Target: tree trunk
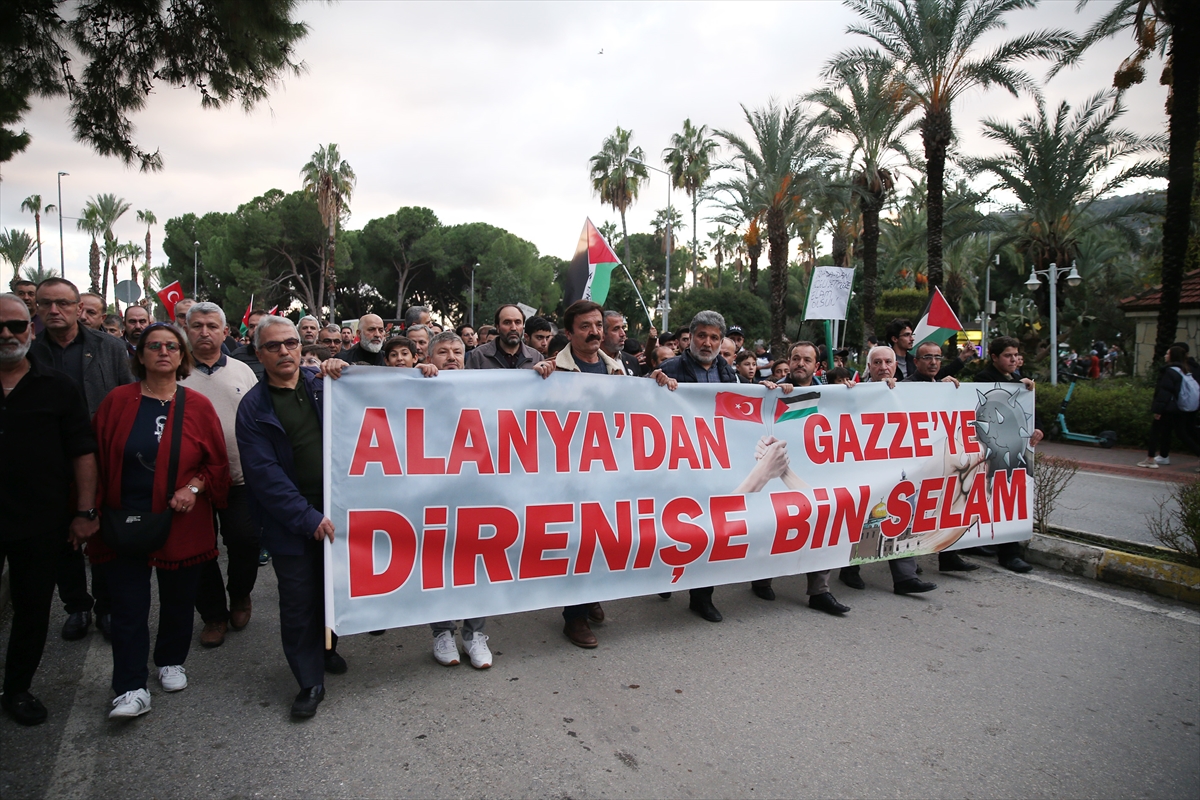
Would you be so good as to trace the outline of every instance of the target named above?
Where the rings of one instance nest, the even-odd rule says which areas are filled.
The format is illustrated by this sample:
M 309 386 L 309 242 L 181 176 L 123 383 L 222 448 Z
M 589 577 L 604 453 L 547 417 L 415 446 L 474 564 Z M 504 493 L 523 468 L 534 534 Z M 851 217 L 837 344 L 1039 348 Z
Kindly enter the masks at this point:
M 100 294 L 100 252 L 98 244 L 95 238 L 93 237 L 90 250 L 89 261 L 90 292 L 96 294 Z M 104 299 L 105 307 L 108 300 Z
M 40 213 L 35 212 L 35 226 L 38 263 L 39 274 L 42 274 L 43 268 L 42 251 L 40 233 Z
M 943 280 L 943 266 L 944 171 L 947 150 L 952 138 L 952 121 L 949 109 L 928 111 L 921 125 L 921 130 L 927 164 L 927 268 L 928 290 L 931 295 Z
M 832 232 L 831 243 L 831 255 L 833 266 L 842 267 L 846 266 L 846 258 L 848 250 L 848 242 L 844 232 L 839 227 L 835 225 Z M 815 268 L 815 259 L 812 264 Z
M 625 214 L 624 209 L 620 209 L 621 226 L 624 243 L 624 248 L 625 264 L 628 269 L 631 265 L 630 245 L 627 232 Z
M 1157 321 L 1154 362 L 1161 362 L 1166 352 L 1176 339 L 1181 286 L 1187 251 L 1194 172 L 1193 158 L 1196 150 L 1200 107 L 1200 9 L 1193 0 L 1177 0 L 1167 6 L 1167 14 L 1173 27 L 1169 60 L 1172 82 L 1169 112 L 1169 140 L 1168 185 L 1162 237 L 1162 270 L 1161 303 Z
M 335 266 L 336 244 L 334 237 L 332 235 L 329 240 L 327 249 L 328 257 L 328 294 L 329 312 L 326 322 L 333 321 L 336 317 L 335 305 L 336 299 L 336 270 Z M 320 309 L 318 308 L 313 312 L 315 316 L 320 316 Z
M 749 291 L 755 294 L 757 290 L 758 272 L 758 263 L 762 249 L 761 241 L 747 247 L 748 262 L 749 270 Z
M 767 225 L 771 287 L 770 299 L 771 325 L 771 348 L 773 357 L 779 358 L 783 352 L 783 339 L 786 320 L 786 304 L 788 277 L 787 262 L 789 249 L 786 222 L 783 211 L 777 208 L 772 208 L 767 211 Z
M 100 292 L 105 304 L 107 304 L 107 297 L 108 279 L 110 264 L 108 257 L 105 257 L 102 282 Z
M 863 295 L 863 339 L 864 347 L 868 338 L 875 335 L 875 316 L 877 297 L 878 244 L 880 235 L 879 222 L 879 215 L 883 202 L 883 192 L 871 194 L 869 199 L 865 198 L 860 201 L 863 223 L 863 281 L 862 285 Z
M 696 211 L 700 205 L 700 190 L 691 196 L 691 282 L 696 283 L 696 271 L 700 264 L 700 234 L 696 229 Z M 716 285 L 721 285 L 721 267 L 719 263 L 716 267 Z

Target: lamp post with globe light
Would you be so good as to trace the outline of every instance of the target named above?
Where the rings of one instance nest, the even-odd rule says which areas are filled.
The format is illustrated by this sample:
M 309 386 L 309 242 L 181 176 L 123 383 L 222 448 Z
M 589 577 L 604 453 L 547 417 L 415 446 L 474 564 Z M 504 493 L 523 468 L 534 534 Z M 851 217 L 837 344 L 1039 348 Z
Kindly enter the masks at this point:
M 1031 274 L 1028 280 L 1024 285 L 1031 292 L 1039 288 L 1041 284 L 1039 276 L 1045 276 L 1049 283 L 1049 312 L 1051 341 L 1050 368 L 1050 381 L 1052 385 L 1057 385 L 1058 349 L 1057 337 L 1058 333 L 1057 318 L 1057 292 L 1056 288 L 1059 277 L 1065 275 L 1068 286 L 1075 288 L 1083 281 L 1077 270 L 1076 265 L 1073 260 L 1070 268 L 1064 267 L 1060 268 L 1054 263 L 1050 263 L 1047 270 L 1038 270 L 1031 267 Z

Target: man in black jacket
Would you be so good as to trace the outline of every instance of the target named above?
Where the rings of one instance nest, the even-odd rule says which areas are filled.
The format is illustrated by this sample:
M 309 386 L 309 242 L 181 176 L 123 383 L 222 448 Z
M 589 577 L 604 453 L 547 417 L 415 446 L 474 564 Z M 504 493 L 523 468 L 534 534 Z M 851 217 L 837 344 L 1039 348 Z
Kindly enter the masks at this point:
M 474 347 L 467 355 L 464 369 L 537 369 L 544 377 L 554 370 L 553 362 L 544 362 L 543 354 L 523 342 L 525 321 L 523 313 L 515 304 L 504 304 L 495 313 L 495 325 L 500 334 L 491 341 Z M 538 367 L 542 363 L 547 363 L 545 367 Z
M 362 362 L 375 366 L 385 366 L 381 353 L 385 335 L 385 327 L 381 317 L 374 314 L 364 314 L 359 321 L 359 342 L 353 346 L 336 354 L 335 358 L 352 364 Z
M 737 383 L 738 379 L 733 367 L 719 355 L 719 348 L 725 332 L 725 322 L 723 316 L 714 311 L 707 310 L 696 313 L 689 327 L 690 337 L 688 347 L 678 356 L 667 360 L 660 365 L 661 372 L 680 383 Z M 713 587 L 690 589 L 690 609 L 710 622 L 721 622 L 723 617 L 712 601 Z
M 123 340 L 86 327 L 79 322 L 80 293 L 72 282 L 56 277 L 41 282 L 36 289 L 36 307 L 45 327 L 29 350 L 30 360 L 67 374 L 82 393 L 89 413 L 93 416 L 110 390 L 134 381 Z M 62 637 L 70 641 L 82 639 L 88 632 L 94 607 L 98 627 L 107 639 L 109 632 L 109 594 L 101 572 L 92 570 L 92 594 L 88 593 L 86 570 L 82 551 L 72 548 L 64 536 L 58 554 L 57 581 L 59 596 L 67 611 L 67 620 L 62 629 Z
M 1019 343 L 1015 338 L 1003 336 L 992 341 L 988 348 L 991 363 L 976 373 L 974 381 L 978 383 L 1021 383 L 1029 390 L 1034 390 L 1034 380 L 1018 377 L 1016 373 L 1019 362 Z M 1014 572 L 1023 573 L 1031 571 L 1033 567 L 1021 557 L 1021 545 L 1018 541 L 996 545 L 996 551 L 1000 565 Z M 1034 448 L 1044 435 L 1035 419 L 1035 429 L 1032 433 L 1029 446 Z
M 604 337 L 601 347 L 610 356 L 621 363 L 627 375 L 634 376 L 640 376 L 642 372 L 641 366 L 634 355 L 625 352 L 624 347 L 627 337 L 627 321 L 623 314 L 617 311 L 607 310 L 604 314 Z

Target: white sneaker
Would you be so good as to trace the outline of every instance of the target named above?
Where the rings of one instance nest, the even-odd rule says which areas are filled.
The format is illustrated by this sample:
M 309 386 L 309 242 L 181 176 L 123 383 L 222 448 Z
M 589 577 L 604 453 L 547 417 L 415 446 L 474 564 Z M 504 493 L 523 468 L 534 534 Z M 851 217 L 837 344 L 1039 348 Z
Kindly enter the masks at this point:
M 173 692 L 180 691 L 186 688 L 188 684 L 185 668 L 181 665 L 160 667 L 158 671 L 158 677 L 163 690 L 167 692 Z
M 448 631 L 444 631 L 435 638 L 434 649 L 434 655 L 436 660 L 441 664 L 445 666 L 452 666 L 460 663 L 459 658 L 460 654 L 453 633 Z
M 1161 466 L 1166 466 L 1171 464 L 1169 457 L 1158 456 L 1156 455 L 1153 460 Z
M 487 644 L 488 636 L 480 633 L 475 633 L 473 638 L 469 640 L 464 640 L 464 645 L 470 658 L 471 665 L 477 669 L 488 669 L 492 664 L 492 654 Z
M 132 718 L 145 714 L 151 710 L 151 697 L 148 691 L 144 689 L 139 689 L 124 693 L 112 701 L 113 709 L 109 714 L 109 719 L 120 718 Z
M 1147 458 L 1137 463 L 1137 466 L 1146 468 L 1155 469 L 1159 468 L 1159 465 L 1155 459 Z

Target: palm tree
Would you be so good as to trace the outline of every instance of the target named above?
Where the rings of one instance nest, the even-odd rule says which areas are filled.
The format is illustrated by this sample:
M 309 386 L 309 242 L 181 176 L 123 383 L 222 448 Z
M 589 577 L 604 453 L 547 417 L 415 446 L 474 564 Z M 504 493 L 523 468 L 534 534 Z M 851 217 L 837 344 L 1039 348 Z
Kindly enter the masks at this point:
M 928 227 L 927 268 L 930 292 L 942 282 L 944 171 L 947 151 L 954 137 L 952 111 L 954 101 L 969 90 L 997 85 L 1016 96 L 1022 90 L 1037 94 L 1035 81 L 1013 64 L 1029 58 L 1055 58 L 1074 44 L 1076 38 L 1067 31 L 1036 31 L 1005 41 L 986 53 L 975 52 L 980 41 L 991 31 L 1005 27 L 1004 16 L 1014 10 L 1034 7 L 1037 0 L 843 0 L 864 19 L 868 25 L 851 25 L 847 31 L 873 39 L 880 49 L 856 48 L 835 56 L 827 68 L 828 73 L 861 69 L 887 59 L 899 65 L 897 76 L 907 94 L 925 113 L 919 124 L 926 158 Z
M 0 232 L 0 255 L 13 269 L 13 278 L 10 284 L 10 289 L 20 277 L 20 270 L 31 256 L 35 247 L 33 240 L 25 230 L 9 229 Z
M 783 109 L 772 100 L 766 107 L 751 111 L 742 105 L 743 113 L 753 135 L 753 139 L 745 139 L 730 131 L 715 131 L 734 151 L 734 162 L 752 177 L 749 186 L 750 206 L 762 214 L 766 224 L 771 275 L 770 303 L 771 313 L 771 341 L 774 352 L 782 352 L 786 312 L 789 243 L 788 222 L 807 195 L 820 183 L 819 170 L 831 155 L 826 142 L 827 133 L 815 123 L 801 102 L 793 102 Z
M 834 135 L 839 134 L 849 139 L 851 148 L 847 160 L 861 213 L 863 277 L 863 342 L 874 335 L 878 269 L 879 215 L 895 183 L 895 168 L 889 160 L 897 155 L 911 165 L 913 157 L 903 141 L 916 125 L 905 122 L 915 107 L 915 101 L 905 92 L 892 64 L 885 61 L 875 61 L 864 70 L 835 68 L 831 76 L 832 85 L 811 93 L 807 99 L 825 108 L 818 119 Z
M 1171 88 L 1167 104 L 1169 139 L 1167 175 L 1168 185 L 1162 232 L 1162 302 L 1158 316 L 1154 358 L 1160 361 L 1175 339 L 1183 274 L 1187 270 L 1188 244 L 1195 179 L 1194 168 L 1197 143 L 1200 138 L 1200 5 L 1194 0 L 1118 0 L 1109 12 L 1081 37 L 1051 74 L 1063 65 L 1075 63 L 1091 45 L 1124 31 L 1132 31 L 1136 46 L 1135 52 L 1121 63 L 1114 77 L 1114 85 L 1119 91 L 1144 80 L 1144 63 L 1156 50 L 1161 56 L 1165 49 L 1167 61 L 1160 80 Z M 1086 5 L 1087 0 L 1079 0 L 1077 10 Z
M 104 229 L 98 209 L 94 204 L 89 202 L 82 211 L 81 217 L 77 222 L 77 228 L 91 235 L 91 245 L 89 255 L 90 292 L 96 294 L 100 292 L 101 267 L 100 262 L 101 256 L 97 238 L 103 235 Z
M 348 207 L 356 181 L 356 175 L 348 163 L 341 158 L 336 144 L 332 143 L 326 147 L 320 146 L 309 162 L 300 170 L 304 190 L 315 195 L 322 220 L 329 230 L 325 250 L 325 270 L 321 280 L 322 288 L 318 293 L 318 302 L 324 294 L 324 285 L 327 280 L 330 316 L 334 314 L 336 282 L 335 267 L 335 239 L 337 225 L 344 213 L 348 215 Z
M 630 163 L 629 158 L 644 161 L 645 155 L 641 147 L 630 148 L 632 131 L 618 127 L 603 141 L 601 151 L 589 159 L 592 188 L 604 203 L 609 205 L 620 214 L 622 235 L 624 239 L 625 263 L 629 264 L 631 257 L 625 216 L 627 210 L 637 198 L 641 182 L 648 179 L 648 170 L 642 163 Z
M 145 267 L 143 270 L 143 284 L 144 296 L 149 298 L 151 286 L 150 281 L 150 266 L 152 258 L 151 251 L 151 226 L 157 223 L 156 215 L 150 210 L 139 210 L 137 213 L 137 221 L 145 223 L 147 227 L 145 240 L 144 261 Z
M 1040 100 L 1035 114 L 1022 117 L 1016 125 L 992 120 L 984 121 L 984 137 L 1004 146 L 999 156 L 965 159 L 964 166 L 974 175 L 986 173 L 996 179 L 996 186 L 1016 195 L 1021 208 L 1010 218 L 1009 233 L 993 245 L 999 248 L 1012 242 L 1040 269 L 1053 262 L 1063 266 L 1078 258 L 1080 239 L 1089 231 L 1107 227 L 1124 234 L 1132 247 L 1140 246 L 1140 235 L 1131 223 L 1136 215 L 1159 211 L 1159 203 L 1139 195 L 1099 212 L 1092 209 L 1095 202 L 1139 179 L 1165 176 L 1165 165 L 1159 154 L 1166 147 L 1162 136 L 1143 137 L 1115 126 L 1124 111 L 1118 92 L 1100 92 L 1087 99 L 1073 114 L 1070 105 L 1063 101 L 1051 115 Z
M 33 194 L 26 198 L 21 205 L 21 210 L 28 211 L 33 214 L 35 218 L 36 246 L 38 261 L 38 268 L 40 273 L 43 266 L 41 246 L 40 229 L 40 218 L 43 213 L 49 213 L 56 210 L 56 206 L 51 203 L 42 208 L 42 201 L 41 196 L 37 194 Z
M 672 134 L 670 147 L 664 150 L 663 157 L 668 166 L 674 186 L 685 190 L 692 202 L 693 229 L 692 245 L 693 257 L 693 282 L 699 258 L 697 217 L 702 188 L 712 174 L 712 157 L 719 144 L 707 136 L 708 130 L 707 126 L 694 127 L 689 119 L 684 120 L 682 133 Z
M 41 266 L 31 266 L 25 268 L 24 279 L 32 282 L 38 284 L 49 278 L 58 277 L 58 273 L 51 268 L 45 268 Z
M 103 254 L 105 259 L 101 285 L 98 291 L 107 303 L 108 276 L 110 269 L 114 269 L 114 285 L 116 275 L 113 260 L 116 254 L 117 242 L 113 228 L 118 220 L 122 216 L 131 208 L 131 204 L 113 194 L 100 194 L 88 200 L 81 216 L 79 227 L 85 230 L 84 221 L 88 219 L 89 212 L 94 212 L 99 229 L 104 238 Z
M 730 198 L 722 203 L 723 211 L 713 219 L 717 222 L 728 225 L 736 231 L 745 226 L 745 232 L 741 234 L 745 248 L 749 270 L 749 289 L 751 293 L 757 293 L 758 263 L 763 248 L 762 231 L 762 210 L 753 200 L 754 177 L 745 168 L 742 175 L 720 183 L 713 187 L 713 194 L 724 193 Z

